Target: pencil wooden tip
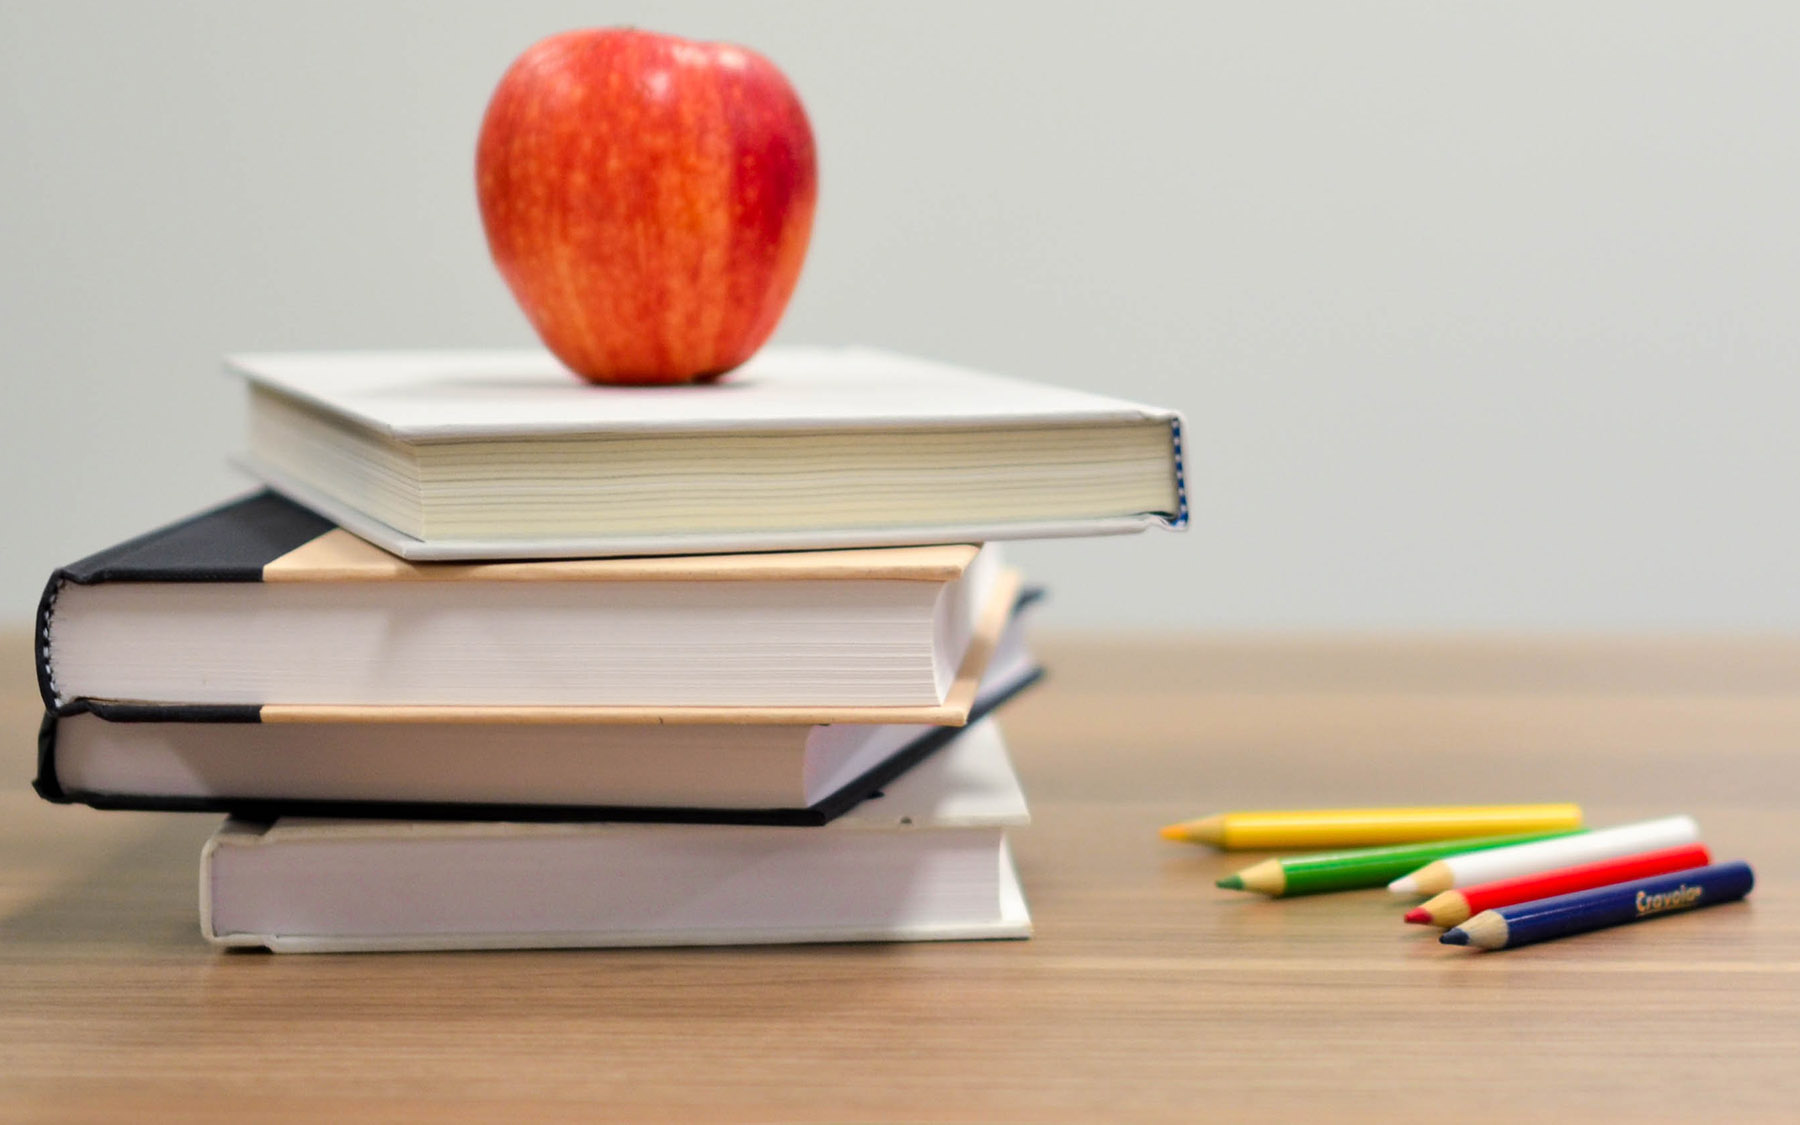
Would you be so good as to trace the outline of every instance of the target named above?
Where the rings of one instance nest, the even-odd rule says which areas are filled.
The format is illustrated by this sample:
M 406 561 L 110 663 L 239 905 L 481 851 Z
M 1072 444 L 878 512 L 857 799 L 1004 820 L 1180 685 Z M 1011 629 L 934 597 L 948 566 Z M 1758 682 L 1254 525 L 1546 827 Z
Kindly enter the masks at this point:
M 1286 873 L 1279 859 L 1269 859 L 1241 870 L 1218 884 L 1275 897 L 1284 894 L 1286 889 Z
M 1454 927 L 1440 934 L 1439 939 L 1441 943 L 1450 945 L 1465 946 L 1469 944 L 1469 935 L 1459 927 Z
M 1241 875 L 1235 873 L 1217 879 L 1215 885 L 1220 888 L 1226 889 L 1241 890 L 1245 889 Z
M 1453 872 L 1443 860 L 1436 860 L 1388 884 L 1390 892 L 1398 896 L 1418 895 L 1423 896 L 1432 896 L 1452 888 L 1456 881 Z
M 1480 948 L 1491 950 L 1506 948 L 1509 943 L 1509 927 L 1504 917 L 1495 910 L 1488 910 L 1474 916 L 1458 926 L 1454 931 L 1463 935 L 1462 942 Z
M 1224 846 L 1224 814 L 1217 814 L 1206 818 L 1165 826 L 1159 831 L 1162 837 L 1171 841 L 1200 843 L 1216 846 Z
M 1406 912 L 1403 918 L 1406 923 L 1428 925 L 1433 922 L 1430 913 L 1422 908 L 1415 908 Z
M 1459 925 L 1470 917 L 1466 897 L 1459 892 L 1449 891 L 1428 899 L 1411 913 L 1424 916 L 1419 920 L 1443 928 Z M 1413 920 L 1410 913 L 1407 920 Z

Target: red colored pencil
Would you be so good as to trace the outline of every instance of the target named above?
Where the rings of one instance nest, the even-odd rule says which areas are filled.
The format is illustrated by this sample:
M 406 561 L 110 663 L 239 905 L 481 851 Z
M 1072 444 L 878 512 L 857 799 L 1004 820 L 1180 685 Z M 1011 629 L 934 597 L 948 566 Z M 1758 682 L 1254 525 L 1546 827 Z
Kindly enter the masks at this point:
M 1707 865 L 1712 861 L 1704 844 L 1690 844 L 1501 880 L 1443 892 L 1404 914 L 1405 922 L 1452 927 L 1485 910 Z

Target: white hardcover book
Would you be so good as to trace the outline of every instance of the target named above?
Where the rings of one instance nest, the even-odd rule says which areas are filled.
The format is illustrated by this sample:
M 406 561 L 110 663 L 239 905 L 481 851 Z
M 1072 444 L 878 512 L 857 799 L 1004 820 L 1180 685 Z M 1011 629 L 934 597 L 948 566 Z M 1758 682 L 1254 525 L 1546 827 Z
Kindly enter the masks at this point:
M 419 559 L 685 554 L 961 542 L 1115 533 L 1186 524 L 1182 418 L 1172 410 L 865 349 L 768 348 L 714 384 L 655 388 L 596 387 L 571 376 L 545 351 L 288 353 L 230 356 L 226 367 L 248 381 L 250 402 L 246 465 L 275 488 L 398 555 Z
M 280 820 L 266 826 L 228 819 L 203 848 L 200 870 L 201 930 L 212 943 L 293 952 L 474 949 L 1013 938 L 1029 936 L 1030 922 L 1007 845 L 1005 830 L 1028 823 L 1027 807 L 995 722 L 985 721 L 842 817 L 820 827 L 693 825 Z

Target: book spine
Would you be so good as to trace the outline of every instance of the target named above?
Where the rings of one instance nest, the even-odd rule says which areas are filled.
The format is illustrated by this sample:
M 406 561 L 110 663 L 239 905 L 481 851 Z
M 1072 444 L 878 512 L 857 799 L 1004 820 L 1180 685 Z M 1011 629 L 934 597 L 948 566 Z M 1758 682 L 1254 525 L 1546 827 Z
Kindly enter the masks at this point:
M 55 762 L 55 747 L 58 724 L 58 717 L 55 712 L 46 711 L 40 724 L 38 739 L 37 773 L 32 783 L 33 790 L 43 799 L 58 804 L 74 804 L 76 800 L 64 792 L 56 775 Z
M 54 670 L 51 655 L 50 627 L 56 600 L 66 580 L 66 570 L 58 569 L 51 576 L 39 601 L 34 620 L 33 640 L 35 669 L 39 691 L 47 712 L 54 712 L 60 703 L 54 679 Z
M 156 800 L 125 795 L 111 796 L 68 791 L 62 785 L 57 769 L 56 752 L 61 721 L 74 715 L 90 714 L 104 721 L 132 723 L 176 722 L 181 723 L 259 723 L 261 707 L 254 705 L 178 705 L 118 704 L 76 699 L 59 707 L 47 708 L 40 724 L 37 748 L 37 771 L 32 783 L 33 790 L 46 801 L 62 804 L 86 804 L 98 808 L 142 809 L 154 807 L 156 811 L 216 811 L 212 804 L 148 805 L 141 802 Z
M 52 647 L 52 626 L 58 600 L 69 584 L 94 585 L 111 582 L 224 583 L 261 583 L 264 566 L 334 528 L 328 520 L 273 493 L 265 490 L 125 541 L 53 572 L 40 599 L 34 624 L 34 653 L 39 691 L 47 709 L 54 711 L 68 703 L 57 687 Z
M 1167 522 L 1167 526 L 1176 530 L 1185 529 L 1189 520 L 1188 493 L 1186 479 L 1186 462 L 1184 444 L 1184 418 L 1178 413 L 1171 417 L 1171 447 L 1177 503 L 1177 509 L 1173 519 Z

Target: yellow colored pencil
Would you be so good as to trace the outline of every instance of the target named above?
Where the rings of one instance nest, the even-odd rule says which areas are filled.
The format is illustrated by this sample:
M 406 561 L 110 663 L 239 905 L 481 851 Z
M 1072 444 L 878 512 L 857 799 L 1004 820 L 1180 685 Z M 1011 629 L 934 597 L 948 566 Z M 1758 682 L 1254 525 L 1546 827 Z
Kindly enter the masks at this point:
M 1166 826 L 1159 833 L 1167 840 L 1208 844 L 1226 850 L 1273 850 L 1380 846 L 1467 837 L 1554 831 L 1582 826 L 1582 810 L 1575 804 L 1518 805 L 1231 812 Z

